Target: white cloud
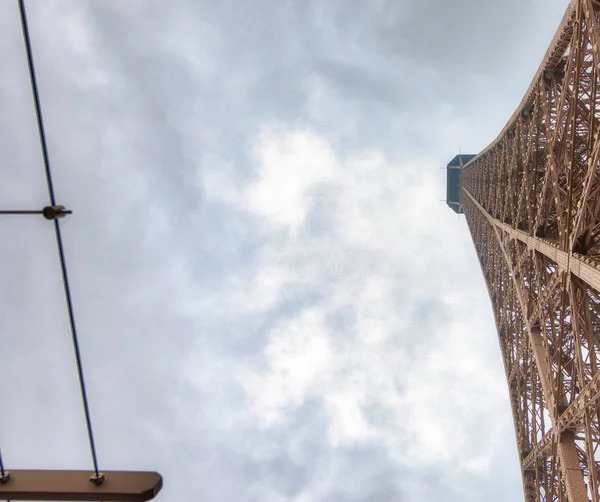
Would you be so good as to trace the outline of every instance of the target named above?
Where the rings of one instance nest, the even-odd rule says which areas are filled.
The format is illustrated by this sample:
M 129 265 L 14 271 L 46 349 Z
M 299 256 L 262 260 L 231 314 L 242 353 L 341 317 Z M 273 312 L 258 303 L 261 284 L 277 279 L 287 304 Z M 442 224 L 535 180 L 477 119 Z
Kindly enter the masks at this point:
M 312 133 L 269 129 L 258 138 L 256 176 L 242 191 L 249 196 L 237 207 L 259 219 L 255 224 L 273 238 L 260 249 L 260 258 L 248 279 L 239 279 L 229 298 L 229 309 L 241 309 L 262 299 L 261 315 L 268 315 L 285 305 L 290 291 L 299 290 L 311 295 L 308 304 L 281 318 L 270 330 L 263 364 L 246 367 L 241 375 L 252 410 L 261 427 L 275 427 L 307 402 L 316 402 L 328 414 L 330 443 L 334 445 L 373 443 L 384 445 L 399 463 L 428 466 L 443 462 L 454 463 L 457 468 L 480 470 L 483 463 L 474 464 L 471 457 L 488 458 L 493 447 L 491 434 L 474 444 L 470 431 L 474 425 L 503 410 L 497 403 L 508 404 L 498 358 L 489 366 L 477 353 L 486 342 L 475 330 L 494 336 L 486 311 L 468 320 L 468 306 L 474 299 L 473 292 L 460 287 L 461 260 L 454 269 L 446 256 L 453 253 L 440 243 L 457 241 L 451 229 L 439 224 L 440 211 L 449 211 L 434 200 L 436 187 L 430 172 L 392 163 L 377 151 L 342 159 L 325 140 Z M 416 307 L 439 298 L 449 314 L 437 320 L 431 308 L 421 312 Z M 504 430 L 505 421 L 494 424 L 493 431 Z M 291 230 L 282 236 L 281 226 Z
M 247 208 L 252 213 L 264 217 L 269 224 L 286 227 L 295 236 L 298 232 L 312 206 L 312 197 L 315 189 L 339 174 L 339 165 L 331 148 L 325 141 L 311 133 L 303 132 L 295 132 L 291 134 L 278 135 L 274 130 L 266 129 L 256 147 L 256 155 L 259 167 L 256 179 L 245 189 L 244 200 Z
M 300 405 L 306 398 L 308 393 L 314 394 L 315 390 L 321 387 L 331 377 L 327 374 L 334 363 L 336 355 L 330 342 L 330 336 L 320 313 L 314 310 L 307 310 L 294 319 L 273 330 L 266 352 L 269 368 L 265 375 L 250 373 L 245 375 L 246 386 L 250 399 L 253 404 L 252 408 L 262 423 L 267 426 L 285 417 L 286 408 Z

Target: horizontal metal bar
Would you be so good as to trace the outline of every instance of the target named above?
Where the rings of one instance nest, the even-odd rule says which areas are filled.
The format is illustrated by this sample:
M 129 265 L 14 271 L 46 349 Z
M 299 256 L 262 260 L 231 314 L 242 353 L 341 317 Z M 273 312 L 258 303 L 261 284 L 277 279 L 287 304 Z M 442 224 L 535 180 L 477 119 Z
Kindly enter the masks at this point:
M 40 210 L 0 210 L 0 215 L 29 215 L 33 214 L 37 215 L 41 214 L 45 219 L 49 220 L 53 220 L 63 218 L 67 215 L 72 214 L 72 210 L 67 209 L 60 205 L 54 206 L 47 206 Z
M 87 471 L 37 470 L 12 470 L 0 483 L 0 500 L 26 500 L 103 501 L 144 502 L 152 499 L 158 494 L 162 487 L 162 476 L 155 472 L 137 472 L 115 471 L 105 472 L 100 480 L 92 479 L 94 473 Z
M 0 210 L 0 214 L 13 215 L 19 215 L 38 214 L 43 214 L 42 210 Z

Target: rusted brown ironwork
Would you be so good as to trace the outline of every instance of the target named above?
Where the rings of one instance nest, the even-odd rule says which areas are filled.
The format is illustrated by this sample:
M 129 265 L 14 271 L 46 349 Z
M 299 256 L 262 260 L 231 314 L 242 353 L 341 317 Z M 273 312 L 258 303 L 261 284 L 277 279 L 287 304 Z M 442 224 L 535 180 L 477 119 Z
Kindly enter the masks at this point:
M 15 470 L 10 472 L 0 484 L 0 500 L 28 500 L 105 501 L 144 502 L 156 497 L 162 486 L 162 478 L 157 472 L 126 472 L 118 471 L 102 473 L 102 476 L 96 476 L 92 473 L 85 471 L 20 470 Z
M 492 303 L 510 394 L 516 436 L 521 462 L 525 500 L 532 501 L 600 502 L 600 91 L 600 0 L 573 0 L 522 102 L 496 140 L 461 168 L 461 210 L 466 216 Z

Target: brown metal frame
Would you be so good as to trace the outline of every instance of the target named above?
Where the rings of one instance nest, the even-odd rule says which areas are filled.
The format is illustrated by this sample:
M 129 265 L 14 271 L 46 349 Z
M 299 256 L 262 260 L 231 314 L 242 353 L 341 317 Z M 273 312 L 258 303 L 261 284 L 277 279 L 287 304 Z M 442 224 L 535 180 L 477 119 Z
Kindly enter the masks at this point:
M 162 487 L 162 477 L 156 472 L 104 472 L 99 476 L 95 476 L 86 471 L 15 470 L 7 473 L 5 477 L 0 479 L 0 500 L 54 500 L 77 501 L 118 501 L 145 502 L 155 497 Z
M 7 471 L 5 467 L 0 453 L 0 500 L 34 500 L 103 501 L 145 502 L 155 497 L 162 488 L 162 477 L 157 472 L 138 472 L 114 471 L 101 473 L 97 470 L 91 473 L 84 471 L 49 470 L 21 470 Z M 0 215 L 41 215 L 48 220 L 60 219 L 73 212 L 60 205 L 51 205 L 39 210 L 0 210 Z M 92 447 L 93 460 L 96 467 L 95 453 Z
M 492 303 L 510 392 L 515 429 L 520 456 L 525 497 L 527 501 L 600 502 L 600 188 L 600 0 L 572 0 L 536 75 L 520 105 L 496 140 L 463 168 L 461 201 L 473 238 Z

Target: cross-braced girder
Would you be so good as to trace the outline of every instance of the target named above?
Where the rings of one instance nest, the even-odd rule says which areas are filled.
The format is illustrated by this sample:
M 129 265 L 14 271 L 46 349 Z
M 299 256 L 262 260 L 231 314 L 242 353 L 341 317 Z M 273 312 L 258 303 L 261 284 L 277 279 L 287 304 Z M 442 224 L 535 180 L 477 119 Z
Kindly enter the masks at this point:
M 496 140 L 461 169 L 461 203 L 471 232 L 492 303 L 509 389 L 515 429 L 520 456 L 525 497 L 528 501 L 600 502 L 600 91 L 600 0 L 573 0 L 522 102 Z

